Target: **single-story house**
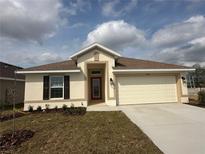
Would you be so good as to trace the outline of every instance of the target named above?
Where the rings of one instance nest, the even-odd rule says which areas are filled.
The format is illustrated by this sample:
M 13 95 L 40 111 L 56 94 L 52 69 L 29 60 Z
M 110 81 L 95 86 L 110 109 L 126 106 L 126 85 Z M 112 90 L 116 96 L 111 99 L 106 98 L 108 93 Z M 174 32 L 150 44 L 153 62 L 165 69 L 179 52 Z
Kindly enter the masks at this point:
M 178 65 L 138 59 L 122 57 L 119 53 L 97 43 L 94 43 L 70 56 L 71 59 L 60 62 L 28 68 L 16 72 L 26 76 L 25 91 L 24 110 L 28 110 L 28 107 L 32 105 L 35 110 L 40 105 L 43 109 L 48 104 L 51 109 L 56 106 L 61 107 L 64 103 L 68 106 L 74 105 L 75 106 L 87 106 L 98 103 L 104 103 L 111 106 L 134 104 L 161 103 L 184 103 L 188 102 L 186 78 L 186 72 L 195 70 L 192 68 Z
M 13 103 L 14 99 L 14 95 L 15 81 L 16 83 L 16 92 L 15 103 L 23 103 L 24 99 L 25 77 L 25 76 L 21 74 L 17 74 L 15 77 L 15 71 L 23 68 L 6 63 L 2 62 L 0 62 L 0 106 L 8 105 Z

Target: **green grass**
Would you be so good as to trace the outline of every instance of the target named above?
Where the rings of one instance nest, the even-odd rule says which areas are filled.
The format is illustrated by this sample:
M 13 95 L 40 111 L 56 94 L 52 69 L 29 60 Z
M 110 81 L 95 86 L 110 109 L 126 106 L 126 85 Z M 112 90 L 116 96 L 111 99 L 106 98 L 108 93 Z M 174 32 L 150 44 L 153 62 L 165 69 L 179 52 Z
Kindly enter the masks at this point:
M 40 153 L 46 153 L 50 154 L 55 153 L 147 153 L 162 153 L 142 131 L 134 124 L 121 112 L 88 112 L 83 116 L 65 116 L 61 113 L 46 113 L 30 114 L 26 116 L 16 119 L 16 127 L 19 129 L 30 129 L 35 131 L 35 135 L 29 141 L 25 142 L 20 146 L 15 149 L 15 153 L 23 154 L 27 154 L 31 153 L 35 154 Z M 6 132 L 12 128 L 12 120 L 1 122 L 0 133 Z

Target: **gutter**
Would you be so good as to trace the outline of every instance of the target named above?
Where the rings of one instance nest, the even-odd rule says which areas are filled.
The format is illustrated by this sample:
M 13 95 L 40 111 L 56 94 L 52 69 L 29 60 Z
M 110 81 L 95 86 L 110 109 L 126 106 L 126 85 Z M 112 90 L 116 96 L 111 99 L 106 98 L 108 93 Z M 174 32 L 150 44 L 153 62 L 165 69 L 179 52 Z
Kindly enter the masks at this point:
M 24 70 L 20 71 L 21 70 L 15 72 L 18 74 L 33 74 L 48 73 L 75 73 L 80 72 L 80 69 L 75 69 L 77 70 L 52 70 L 38 71 L 22 71 Z
M 141 73 L 146 72 L 184 72 L 191 71 L 195 71 L 195 69 L 193 68 L 188 68 L 184 69 L 115 69 L 114 68 L 113 73 L 125 73 L 134 72 L 138 72 L 140 73 L 143 72 Z

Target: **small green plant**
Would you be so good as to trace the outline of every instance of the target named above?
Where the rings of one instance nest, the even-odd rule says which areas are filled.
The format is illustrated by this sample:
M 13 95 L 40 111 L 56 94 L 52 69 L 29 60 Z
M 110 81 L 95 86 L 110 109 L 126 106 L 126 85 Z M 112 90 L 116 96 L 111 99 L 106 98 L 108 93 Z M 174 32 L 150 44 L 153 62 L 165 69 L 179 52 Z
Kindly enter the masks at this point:
M 33 106 L 30 106 L 29 104 L 28 110 L 29 112 L 33 112 Z
M 205 90 L 198 92 L 198 99 L 199 103 L 204 104 L 205 104 Z
M 42 110 L 41 106 L 38 106 L 37 109 L 38 112 L 41 112 Z
M 48 112 L 49 110 L 49 106 L 50 108 L 49 104 L 45 104 L 45 111 Z
M 63 110 L 64 111 L 68 109 L 67 105 L 63 104 L 62 108 Z
M 72 102 L 71 104 L 71 108 L 74 108 L 74 104 Z
M 54 108 L 55 112 L 56 111 L 58 110 L 58 106 L 56 105 Z

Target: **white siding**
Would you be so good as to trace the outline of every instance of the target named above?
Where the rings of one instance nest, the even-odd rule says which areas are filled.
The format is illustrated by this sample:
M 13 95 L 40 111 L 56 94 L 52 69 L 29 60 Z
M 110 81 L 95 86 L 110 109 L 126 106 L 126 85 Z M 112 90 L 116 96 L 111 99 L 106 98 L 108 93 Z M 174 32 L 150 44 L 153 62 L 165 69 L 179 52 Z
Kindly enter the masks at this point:
M 155 103 L 162 103 L 173 102 L 177 102 L 176 81 L 176 77 L 174 76 L 129 76 L 125 77 L 118 77 L 118 81 L 119 93 L 118 92 L 119 98 L 119 105 L 128 104 L 134 104 Z

